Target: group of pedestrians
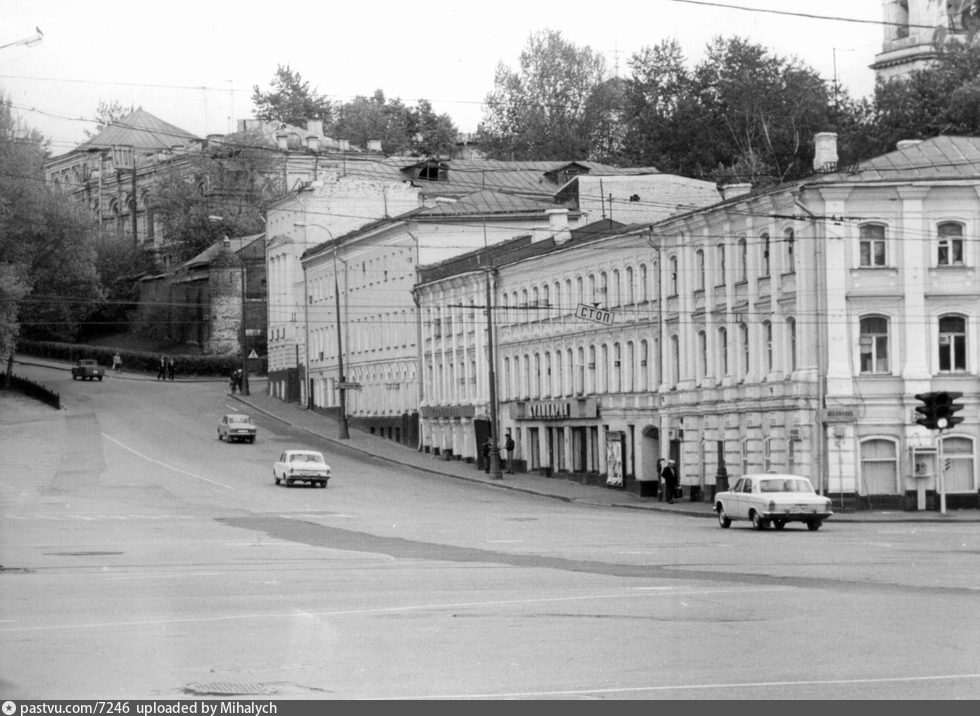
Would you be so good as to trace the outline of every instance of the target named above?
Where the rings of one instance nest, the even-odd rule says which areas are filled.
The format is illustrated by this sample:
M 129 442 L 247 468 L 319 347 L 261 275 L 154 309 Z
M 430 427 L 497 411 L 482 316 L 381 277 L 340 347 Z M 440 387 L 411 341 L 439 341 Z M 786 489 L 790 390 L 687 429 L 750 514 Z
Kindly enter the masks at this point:
M 237 368 L 230 373 L 230 389 L 232 394 L 236 394 L 236 391 L 241 391 L 243 386 L 243 372 L 241 368 Z
M 504 448 L 507 454 L 506 461 L 501 457 L 499 460 L 501 469 L 506 468 L 507 474 L 513 474 L 513 455 L 515 448 L 515 442 L 509 430 L 505 435 Z M 490 454 L 493 443 L 492 439 L 488 437 L 483 446 L 483 452 L 485 472 L 489 473 L 490 469 Z
M 159 358 L 157 376 L 157 380 L 174 380 L 176 371 L 174 359 L 170 356 L 163 355 L 161 354 Z

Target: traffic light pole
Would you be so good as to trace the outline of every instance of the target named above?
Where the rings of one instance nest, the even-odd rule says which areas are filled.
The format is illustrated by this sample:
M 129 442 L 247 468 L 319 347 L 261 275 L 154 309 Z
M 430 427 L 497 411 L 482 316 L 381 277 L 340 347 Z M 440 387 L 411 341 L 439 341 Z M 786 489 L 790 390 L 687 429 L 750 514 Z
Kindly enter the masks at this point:
M 937 473 L 937 491 L 939 495 L 940 509 L 940 514 L 946 514 L 945 476 L 946 468 L 944 454 L 944 447 L 943 428 L 940 426 L 937 441 L 938 442 L 937 449 L 938 462 Z

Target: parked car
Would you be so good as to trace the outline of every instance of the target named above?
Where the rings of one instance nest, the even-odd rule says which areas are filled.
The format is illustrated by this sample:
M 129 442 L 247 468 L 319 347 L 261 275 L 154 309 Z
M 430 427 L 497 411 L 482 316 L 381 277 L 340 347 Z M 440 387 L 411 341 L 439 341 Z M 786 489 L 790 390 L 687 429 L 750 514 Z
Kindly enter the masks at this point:
M 93 359 L 79 359 L 71 370 L 73 380 L 81 379 L 84 380 L 92 380 L 96 379 L 102 381 L 105 374 L 105 368 Z
M 294 482 L 305 482 L 325 489 L 331 474 L 331 469 L 326 463 L 322 453 L 310 450 L 285 450 L 274 464 L 273 468 L 275 484 L 282 484 L 289 488 Z
M 249 415 L 243 414 L 225 414 L 220 420 L 218 426 L 218 439 L 230 442 L 237 441 L 246 441 L 250 443 L 254 443 L 257 435 L 257 428 Z
M 748 474 L 738 478 L 731 490 L 718 493 L 715 497 L 715 508 L 721 528 L 728 528 L 733 520 L 749 520 L 757 530 L 764 530 L 771 524 L 777 529 L 783 529 L 788 522 L 804 522 L 810 531 L 818 530 L 824 520 L 832 516 L 831 500 L 817 494 L 808 478 L 793 474 Z

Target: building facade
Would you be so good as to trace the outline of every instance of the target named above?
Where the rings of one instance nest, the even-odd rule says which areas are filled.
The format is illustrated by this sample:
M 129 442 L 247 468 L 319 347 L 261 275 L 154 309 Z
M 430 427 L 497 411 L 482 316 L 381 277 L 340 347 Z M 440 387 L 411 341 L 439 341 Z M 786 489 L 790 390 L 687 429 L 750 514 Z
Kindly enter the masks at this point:
M 977 455 L 980 342 L 975 326 L 980 307 L 975 268 L 980 227 L 980 139 L 945 137 L 910 143 L 847 172 L 836 173 L 834 135 L 819 136 L 813 178 L 735 197 L 649 225 L 614 227 L 586 237 L 584 227 L 550 246 L 524 247 L 525 255 L 473 257 L 484 270 L 432 273 L 419 288 L 423 317 L 451 298 L 453 306 L 479 300 L 481 276 L 492 276 L 499 433 L 513 433 L 520 467 L 646 491 L 662 460 L 675 458 L 683 491 L 692 499 L 708 499 L 734 476 L 757 471 L 791 471 L 810 476 L 821 491 L 848 505 L 921 509 L 935 506 L 940 496 L 952 506 L 978 507 Z M 472 400 L 457 390 L 460 377 L 489 375 L 488 355 L 474 343 L 475 364 L 461 363 L 446 335 L 430 326 L 423 342 L 423 443 L 432 451 L 460 453 L 476 460 L 473 420 L 491 415 L 485 393 Z M 916 394 L 941 390 L 962 392 L 964 422 L 942 436 L 915 423 Z M 939 465 L 939 437 L 947 460 Z

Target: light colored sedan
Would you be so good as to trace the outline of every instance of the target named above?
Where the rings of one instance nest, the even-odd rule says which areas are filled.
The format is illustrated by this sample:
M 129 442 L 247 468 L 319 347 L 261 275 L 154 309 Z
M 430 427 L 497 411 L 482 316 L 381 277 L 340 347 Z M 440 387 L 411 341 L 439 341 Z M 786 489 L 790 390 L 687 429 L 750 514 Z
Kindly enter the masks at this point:
M 230 442 L 241 440 L 251 443 L 255 442 L 257 431 L 256 426 L 249 415 L 243 414 L 225 414 L 220 420 L 218 426 L 218 439 Z
M 831 500 L 817 494 L 808 478 L 792 474 L 747 474 L 737 479 L 731 490 L 715 494 L 715 508 L 721 528 L 728 528 L 733 520 L 749 520 L 756 529 L 763 530 L 771 524 L 777 529 L 783 529 L 788 522 L 804 522 L 810 531 L 818 530 L 824 520 L 832 515 Z
M 320 452 L 308 450 L 285 450 L 274 464 L 273 468 L 275 484 L 290 487 L 293 483 L 301 482 L 320 487 L 325 489 L 331 474 L 331 469 L 326 463 L 324 457 Z

